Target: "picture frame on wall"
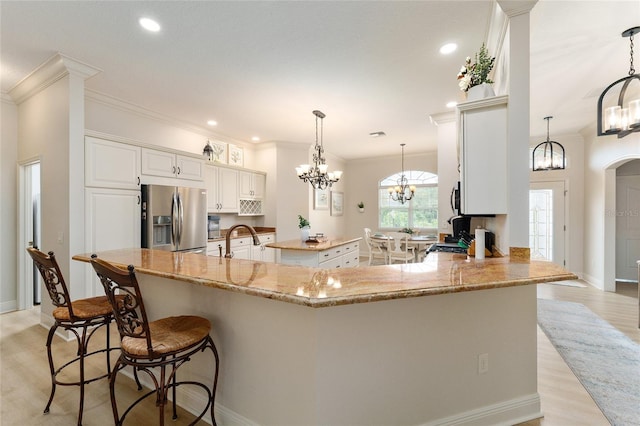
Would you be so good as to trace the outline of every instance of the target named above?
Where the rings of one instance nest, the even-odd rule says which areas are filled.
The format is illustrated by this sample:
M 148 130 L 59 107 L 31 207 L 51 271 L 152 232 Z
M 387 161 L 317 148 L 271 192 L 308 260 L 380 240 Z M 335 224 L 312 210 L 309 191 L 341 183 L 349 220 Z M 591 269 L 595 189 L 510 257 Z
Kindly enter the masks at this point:
M 243 167 L 243 148 L 230 144 L 229 143 L 228 156 L 228 164 L 236 166 Z
M 314 210 L 329 210 L 329 193 L 327 189 L 314 189 Z
M 220 142 L 210 142 L 213 150 L 212 157 L 212 161 L 227 164 L 227 144 Z
M 344 196 L 343 192 L 335 191 L 331 191 L 331 198 L 330 203 L 331 207 L 330 216 L 342 216 L 344 207 Z

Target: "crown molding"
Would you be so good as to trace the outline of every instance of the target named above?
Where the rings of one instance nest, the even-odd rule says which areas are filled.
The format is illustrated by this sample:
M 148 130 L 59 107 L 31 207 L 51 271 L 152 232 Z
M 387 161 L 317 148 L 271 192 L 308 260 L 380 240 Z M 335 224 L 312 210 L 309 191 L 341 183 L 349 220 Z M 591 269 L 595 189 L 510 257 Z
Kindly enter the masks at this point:
M 98 68 L 74 59 L 58 52 L 17 83 L 16 85 L 9 90 L 9 94 L 16 104 L 20 104 L 34 95 L 45 89 L 67 75 L 71 75 L 78 76 L 86 80 L 102 71 Z
M 234 144 L 243 147 L 254 147 L 255 145 L 225 135 L 213 133 L 207 128 L 163 114 L 95 90 L 85 88 L 85 99 L 96 103 L 101 104 L 126 113 L 132 114 L 183 129 L 203 136 L 210 139 Z
M 457 108 L 460 111 L 464 111 L 495 106 L 500 105 L 504 105 L 508 104 L 508 95 L 504 95 L 500 96 L 495 96 L 481 99 L 458 104 Z
M 440 113 L 435 114 L 431 114 L 429 117 L 431 123 L 437 126 L 441 124 L 452 122 L 456 122 L 456 113 L 452 111 Z
M 509 18 L 524 14 L 529 13 L 539 0 L 497 0 L 500 7 Z
M 14 101 L 11 97 L 7 92 L 0 92 L 0 98 L 1 102 L 15 106 L 16 105 Z

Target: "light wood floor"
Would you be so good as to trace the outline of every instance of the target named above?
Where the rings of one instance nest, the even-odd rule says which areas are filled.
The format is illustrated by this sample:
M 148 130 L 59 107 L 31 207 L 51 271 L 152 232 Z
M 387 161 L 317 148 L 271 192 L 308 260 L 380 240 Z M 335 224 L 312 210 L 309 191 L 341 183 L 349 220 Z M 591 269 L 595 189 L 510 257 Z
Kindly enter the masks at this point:
M 0 314 L 0 422 L 1 426 L 20 425 L 73 425 L 77 421 L 78 393 L 77 387 L 58 387 L 49 415 L 43 415 L 42 411 L 50 393 L 50 383 L 45 346 L 47 330 L 39 325 L 39 309 Z M 609 424 L 593 401 L 543 333 L 538 331 L 538 387 L 545 417 L 522 424 L 529 426 L 596 426 Z M 580 302 L 623 332 L 639 344 L 637 284 L 620 284 L 618 293 L 606 293 L 590 287 L 583 288 L 546 284 L 539 284 L 537 296 L 544 298 Z M 99 381 L 88 385 L 85 403 L 84 425 L 113 425 L 107 381 Z M 152 401 L 136 414 L 129 423 L 138 425 L 157 424 L 157 412 Z M 132 382 L 125 378 L 119 379 L 117 391 L 118 397 L 129 398 L 137 395 Z M 54 343 L 54 355 L 71 356 L 74 351 L 74 343 L 55 338 Z M 173 422 L 167 417 L 167 424 L 177 425 L 186 424 L 193 417 L 181 411 L 179 421 Z M 103 336 L 96 336 L 96 343 L 102 343 Z M 96 365 L 103 365 L 102 357 Z

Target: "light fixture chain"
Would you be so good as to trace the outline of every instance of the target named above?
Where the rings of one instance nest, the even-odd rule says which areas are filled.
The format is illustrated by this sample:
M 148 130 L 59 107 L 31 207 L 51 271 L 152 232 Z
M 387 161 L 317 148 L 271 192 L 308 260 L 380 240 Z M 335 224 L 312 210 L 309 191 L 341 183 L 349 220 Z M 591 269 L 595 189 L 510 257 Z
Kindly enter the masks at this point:
M 633 44 L 634 37 L 633 32 L 630 36 L 630 67 L 629 74 L 630 76 L 635 74 L 634 64 L 633 59 L 633 53 L 634 42 Z

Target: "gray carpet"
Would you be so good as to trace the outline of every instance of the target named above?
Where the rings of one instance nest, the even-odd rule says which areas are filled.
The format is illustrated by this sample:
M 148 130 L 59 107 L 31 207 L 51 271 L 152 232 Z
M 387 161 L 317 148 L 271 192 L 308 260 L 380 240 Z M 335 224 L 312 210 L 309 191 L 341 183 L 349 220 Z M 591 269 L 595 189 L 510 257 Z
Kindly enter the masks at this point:
M 640 346 L 594 313 L 582 304 L 542 299 L 538 299 L 538 323 L 568 365 L 594 400 L 610 423 L 615 426 L 640 425 Z

